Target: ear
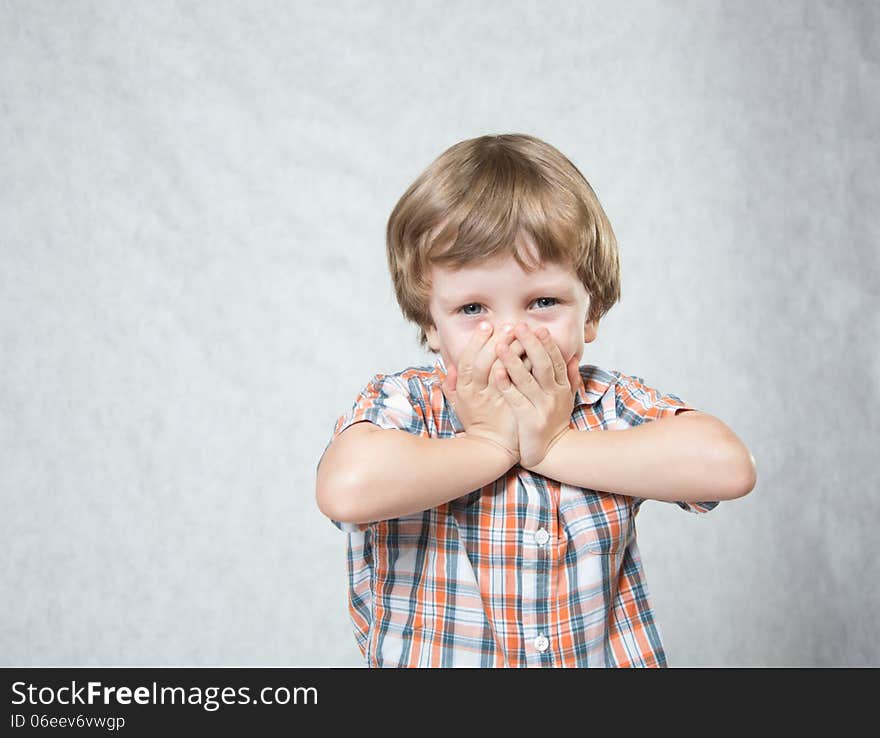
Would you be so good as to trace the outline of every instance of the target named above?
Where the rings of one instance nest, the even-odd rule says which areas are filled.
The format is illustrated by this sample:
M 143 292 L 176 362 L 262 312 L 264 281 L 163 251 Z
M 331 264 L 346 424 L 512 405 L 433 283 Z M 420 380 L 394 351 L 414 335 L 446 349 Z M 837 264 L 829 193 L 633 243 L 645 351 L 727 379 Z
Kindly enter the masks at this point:
M 593 342 L 597 336 L 598 326 L 599 320 L 585 322 L 584 335 L 584 342 L 589 343 Z

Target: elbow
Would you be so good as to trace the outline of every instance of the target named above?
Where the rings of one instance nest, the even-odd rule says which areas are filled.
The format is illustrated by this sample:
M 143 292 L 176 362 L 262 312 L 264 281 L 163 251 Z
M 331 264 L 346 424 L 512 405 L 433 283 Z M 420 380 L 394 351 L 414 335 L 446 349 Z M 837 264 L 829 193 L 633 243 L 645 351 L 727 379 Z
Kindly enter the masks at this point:
M 333 478 L 323 478 L 319 477 L 316 484 L 316 501 L 318 508 L 324 515 L 332 520 L 344 523 L 355 523 L 370 522 L 363 519 L 362 511 L 360 511 L 355 503 L 359 496 L 354 493 L 356 486 L 353 480 Z
M 338 514 L 336 496 L 328 490 L 327 485 L 319 484 L 316 485 L 316 500 L 317 506 L 321 513 L 331 520 L 336 520 L 342 522 Z
M 735 499 L 743 497 L 750 493 L 756 487 L 757 477 L 756 463 L 753 455 L 744 447 L 740 447 L 733 461 L 728 476 L 731 483 L 726 500 Z
M 716 461 L 719 471 L 717 479 L 723 480 L 722 491 L 717 500 L 730 500 L 743 497 L 750 493 L 756 485 L 757 479 L 756 461 L 748 448 L 734 432 L 718 420 L 718 434 L 716 438 Z

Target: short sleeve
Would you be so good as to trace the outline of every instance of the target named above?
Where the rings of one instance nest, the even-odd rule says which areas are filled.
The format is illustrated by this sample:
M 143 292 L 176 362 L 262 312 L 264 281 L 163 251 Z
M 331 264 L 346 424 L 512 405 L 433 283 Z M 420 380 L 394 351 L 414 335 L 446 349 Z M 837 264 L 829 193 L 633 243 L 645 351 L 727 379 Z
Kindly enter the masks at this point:
M 634 427 L 645 422 L 676 415 L 679 411 L 696 409 L 676 395 L 669 393 L 664 394 L 658 390 L 646 385 L 643 378 L 629 375 L 618 374 L 615 390 L 617 416 L 629 426 Z M 676 501 L 677 505 L 686 511 L 694 513 L 703 513 L 711 511 L 718 505 L 719 501 L 690 502 Z M 634 510 L 638 508 L 646 499 L 636 497 L 634 504 Z
M 418 403 L 411 395 L 408 382 L 398 375 L 376 374 L 359 394 L 350 410 L 343 414 L 337 419 L 331 440 L 352 424 L 365 420 L 387 429 L 400 429 L 416 435 L 423 435 L 426 428 L 424 412 Z
M 324 452 L 341 432 L 357 422 L 368 421 L 382 428 L 403 430 L 416 435 L 424 435 L 426 426 L 424 412 L 418 403 L 410 394 L 409 383 L 398 375 L 380 374 L 375 375 L 357 397 L 351 408 L 337 418 L 331 438 L 325 447 Z M 372 523 L 347 523 L 330 519 L 335 526 L 345 532 L 362 532 L 369 528 Z

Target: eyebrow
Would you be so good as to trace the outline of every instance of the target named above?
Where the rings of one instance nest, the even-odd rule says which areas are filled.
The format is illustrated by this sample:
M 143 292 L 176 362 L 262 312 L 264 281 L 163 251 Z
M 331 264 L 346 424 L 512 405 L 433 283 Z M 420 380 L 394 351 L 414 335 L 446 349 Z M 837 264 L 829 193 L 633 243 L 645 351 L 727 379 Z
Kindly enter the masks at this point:
M 451 306 L 457 306 L 491 299 L 491 294 L 480 291 L 473 291 L 460 293 L 439 299 L 441 303 Z M 560 295 L 568 297 L 573 297 L 573 292 L 571 286 L 564 286 L 549 284 L 542 284 L 529 289 L 526 294 L 530 295 L 534 297 Z

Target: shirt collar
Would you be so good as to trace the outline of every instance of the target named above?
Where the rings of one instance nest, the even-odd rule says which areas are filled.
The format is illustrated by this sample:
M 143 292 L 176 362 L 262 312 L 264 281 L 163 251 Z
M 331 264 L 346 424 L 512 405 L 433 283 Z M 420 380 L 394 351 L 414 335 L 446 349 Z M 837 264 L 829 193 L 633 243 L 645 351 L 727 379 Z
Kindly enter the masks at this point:
M 580 383 L 574 401 L 573 409 L 585 405 L 593 405 L 603 397 L 610 386 L 615 383 L 615 378 L 612 374 L 592 365 L 584 364 L 580 366 Z M 434 362 L 434 367 L 441 383 L 446 377 L 446 368 L 442 357 L 438 353 Z

